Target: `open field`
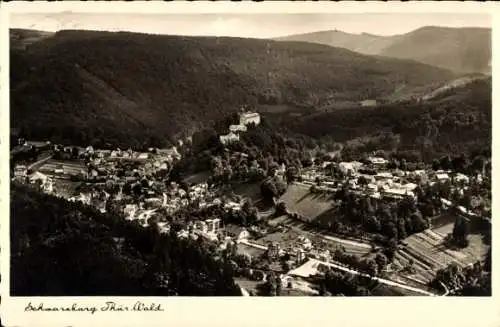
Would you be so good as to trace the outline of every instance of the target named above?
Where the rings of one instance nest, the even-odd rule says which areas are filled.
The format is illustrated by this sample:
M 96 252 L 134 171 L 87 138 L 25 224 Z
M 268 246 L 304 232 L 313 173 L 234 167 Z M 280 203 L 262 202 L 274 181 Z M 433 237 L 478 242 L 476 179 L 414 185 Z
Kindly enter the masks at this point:
M 311 194 L 308 186 L 297 183 L 289 186 L 285 194 L 279 199 L 286 204 L 287 209 L 289 212 L 298 214 L 303 219 L 310 221 L 318 219 L 322 216 L 327 214 L 335 205 L 328 194 Z
M 450 249 L 445 246 L 444 242 L 446 234 L 452 230 L 454 224 L 449 224 L 440 227 L 436 230 L 429 229 L 411 236 L 404 240 L 405 245 L 397 251 L 392 265 L 395 270 L 401 269 L 409 265 L 410 261 L 413 261 L 413 265 L 414 273 L 408 276 L 423 283 L 429 282 L 434 276 L 437 270 L 444 268 L 450 264 L 455 263 L 463 267 L 475 262 L 483 259 L 488 250 L 489 246 L 483 243 L 481 234 L 469 234 L 469 247 L 462 249 Z

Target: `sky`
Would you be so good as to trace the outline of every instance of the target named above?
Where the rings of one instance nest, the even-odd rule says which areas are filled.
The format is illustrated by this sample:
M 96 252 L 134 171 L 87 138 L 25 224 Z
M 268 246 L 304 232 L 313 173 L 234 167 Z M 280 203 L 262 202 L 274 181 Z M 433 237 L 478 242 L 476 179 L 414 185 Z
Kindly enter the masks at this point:
M 11 13 L 10 18 L 10 27 L 54 31 L 65 29 L 77 29 L 137 32 L 155 34 L 162 34 L 249 37 L 256 38 L 267 38 L 318 31 L 335 29 L 350 33 L 368 33 L 382 35 L 389 35 L 402 34 L 424 26 L 469 27 L 491 27 L 491 17 L 487 14 L 476 13 L 472 14 L 456 13 L 391 13 L 293 14 L 155 14 L 105 14 L 60 12 L 62 13 Z

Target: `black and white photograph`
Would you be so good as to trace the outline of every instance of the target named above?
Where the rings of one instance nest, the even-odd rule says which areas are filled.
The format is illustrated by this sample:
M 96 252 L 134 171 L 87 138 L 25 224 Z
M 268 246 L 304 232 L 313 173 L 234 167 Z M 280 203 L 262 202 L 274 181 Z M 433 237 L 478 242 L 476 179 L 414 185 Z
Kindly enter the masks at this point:
M 486 13 L 141 13 L 69 12 L 9 14 L 9 72 L 10 268 L 9 288 L 11 297 L 398 297 L 491 297 L 492 139 L 492 16 Z

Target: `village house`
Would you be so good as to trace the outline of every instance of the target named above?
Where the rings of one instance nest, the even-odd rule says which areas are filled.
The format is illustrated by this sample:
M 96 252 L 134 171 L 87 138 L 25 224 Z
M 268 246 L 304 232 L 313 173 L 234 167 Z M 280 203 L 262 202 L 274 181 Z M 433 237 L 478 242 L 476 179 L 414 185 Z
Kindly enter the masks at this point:
M 18 178 L 25 178 L 27 175 L 27 167 L 24 165 L 17 165 L 14 170 L 14 176 Z
M 461 173 L 457 173 L 455 177 L 454 178 L 455 181 L 458 182 L 463 182 L 464 184 L 468 184 L 469 182 L 469 178 L 468 176 Z
M 441 182 L 448 181 L 450 178 L 448 174 L 449 173 L 443 172 L 436 172 L 435 177 L 438 182 Z
M 205 224 L 207 225 L 207 233 L 216 233 L 218 232 L 220 228 L 220 224 L 221 220 L 217 218 L 213 219 L 211 219 L 205 220 Z
M 401 199 L 405 197 L 415 197 L 414 193 L 403 188 L 398 188 L 390 187 L 392 188 L 387 188 L 383 191 L 382 195 L 387 198 L 397 199 Z
M 239 135 L 234 133 L 235 132 L 230 132 L 229 134 L 225 135 L 220 135 L 219 138 L 221 143 L 225 145 L 234 142 L 239 141 Z
M 375 180 L 380 181 L 392 181 L 393 177 L 392 173 L 388 172 L 379 172 L 374 176 Z
M 237 211 L 241 210 L 241 204 L 236 202 L 230 201 L 224 205 L 224 208 L 227 210 L 229 210 Z
M 138 210 L 138 206 L 135 204 L 126 204 L 124 210 L 123 208 L 124 213 L 128 219 L 133 219 L 133 218 Z

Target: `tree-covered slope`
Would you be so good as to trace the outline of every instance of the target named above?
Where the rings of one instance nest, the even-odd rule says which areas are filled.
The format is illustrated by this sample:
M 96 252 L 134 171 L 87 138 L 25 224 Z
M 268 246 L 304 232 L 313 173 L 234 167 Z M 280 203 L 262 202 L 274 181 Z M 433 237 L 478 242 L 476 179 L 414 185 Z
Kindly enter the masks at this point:
M 298 42 L 282 42 L 252 39 L 150 35 L 119 32 L 63 31 L 28 46 L 23 50 L 13 46 L 11 52 L 11 125 L 20 129 L 21 133 L 30 138 L 50 138 L 56 141 L 84 144 L 132 146 L 159 145 L 166 144 L 180 136 L 188 134 L 238 109 L 240 105 L 279 104 L 314 107 L 332 99 L 357 101 L 366 99 L 387 97 L 403 87 L 408 94 L 439 85 L 455 77 L 454 73 L 414 62 L 396 59 L 372 57 L 337 48 Z
M 380 150 L 397 151 L 408 151 L 418 158 L 428 160 L 445 155 L 467 153 L 491 148 L 492 126 L 492 82 L 491 78 L 479 79 L 441 93 L 430 101 L 401 103 L 388 105 L 382 105 L 376 108 L 362 108 L 345 110 L 341 109 L 319 114 L 304 117 L 300 119 L 283 117 L 276 120 L 276 125 L 287 126 L 291 130 L 318 139 L 326 138 L 338 142 L 345 142 L 350 141 L 346 148 L 357 148 L 356 152 L 365 152 Z
M 146 296 L 159 296 L 174 295 L 195 296 L 240 295 L 239 289 L 234 282 L 230 265 L 222 261 L 216 261 L 208 245 L 200 242 L 177 239 L 174 232 L 170 235 L 160 234 L 153 227 L 145 229 L 138 224 L 126 221 L 122 218 L 111 214 L 102 214 L 90 207 L 40 193 L 25 186 L 13 184 L 11 190 L 11 294 L 15 296 L 93 296 L 97 295 Z

